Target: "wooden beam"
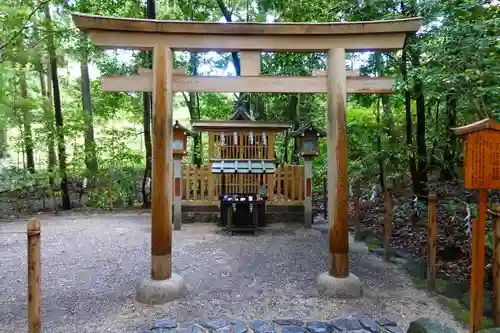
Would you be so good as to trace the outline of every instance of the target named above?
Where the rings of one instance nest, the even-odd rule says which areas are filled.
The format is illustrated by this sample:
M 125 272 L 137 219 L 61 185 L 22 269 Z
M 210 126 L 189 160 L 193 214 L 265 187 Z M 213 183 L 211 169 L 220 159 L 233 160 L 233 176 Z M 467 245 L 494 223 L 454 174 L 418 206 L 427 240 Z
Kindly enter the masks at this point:
M 250 76 L 245 77 L 211 76 L 187 76 L 177 75 L 173 77 L 173 91 L 180 91 L 205 92 L 243 92 L 308 93 L 323 93 L 327 92 L 327 77 L 323 76 L 310 77 L 304 76 L 296 77 Z M 102 77 L 101 82 L 104 91 L 135 91 L 139 92 L 152 90 L 152 80 L 150 74 L 144 73 L 143 74 L 127 76 L 116 76 Z M 394 79 L 390 77 L 347 76 L 347 93 L 393 93 L 392 87 L 394 83 Z
M 259 76 L 261 73 L 261 55 L 260 51 L 241 51 L 240 54 L 241 76 Z
M 390 20 L 374 21 L 342 22 L 308 23 L 259 23 L 255 22 L 245 23 L 227 23 L 192 21 L 155 20 L 115 17 L 110 17 L 77 13 L 73 13 L 72 18 L 77 28 L 84 31 L 96 29 L 126 32 L 131 31 L 176 34 L 180 33 L 204 35 L 212 34 L 225 35 L 326 35 L 348 35 L 382 33 L 401 32 L 416 32 L 422 24 L 421 18 L 410 18 Z
M 172 235 L 171 225 L 172 217 L 172 183 L 173 179 L 172 142 L 172 111 L 173 93 L 172 89 L 173 53 L 170 48 L 158 47 L 153 51 L 153 68 L 154 72 L 153 79 L 154 84 L 153 97 L 153 154 L 152 158 L 153 166 L 152 207 L 152 228 L 151 233 L 152 243 L 151 247 L 152 257 L 152 265 L 151 272 L 153 280 L 164 280 L 170 278 L 172 272 L 171 257 Z
M 327 72 L 328 71 L 324 70 L 313 69 L 312 74 L 312 76 L 321 76 L 319 77 L 327 76 Z M 360 76 L 360 71 L 358 70 L 347 70 L 346 72 L 346 76 L 349 77 L 353 77 Z
M 327 135 L 328 143 L 327 147 L 328 169 L 327 173 L 328 191 L 328 209 L 329 231 L 328 236 L 329 242 L 329 275 L 339 278 L 346 278 L 349 274 L 348 251 L 348 173 L 347 146 L 346 119 L 346 84 L 345 49 L 333 49 L 328 52 L 328 88 Z
M 95 45 L 104 48 L 111 48 L 147 50 L 151 50 L 156 46 L 168 46 L 175 50 L 198 52 L 216 51 L 221 52 L 236 52 L 242 50 L 256 50 L 268 52 L 324 52 L 333 47 L 342 47 L 351 52 L 376 50 L 385 51 L 392 51 L 402 48 L 407 34 L 403 32 L 391 33 L 384 33 L 361 35 L 292 35 L 251 35 L 247 36 L 219 35 L 168 34 L 137 32 L 127 32 L 104 30 L 90 30 L 89 35 Z

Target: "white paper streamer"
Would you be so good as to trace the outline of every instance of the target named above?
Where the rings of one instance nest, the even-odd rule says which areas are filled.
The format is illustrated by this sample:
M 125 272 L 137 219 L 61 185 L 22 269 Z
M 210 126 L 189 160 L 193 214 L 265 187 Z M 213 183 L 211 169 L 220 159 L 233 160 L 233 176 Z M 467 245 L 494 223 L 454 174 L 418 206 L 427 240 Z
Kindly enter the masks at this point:
M 254 135 L 252 131 L 250 131 L 249 136 L 249 140 L 251 145 L 253 145 L 254 141 Z
M 267 136 L 266 132 L 262 132 L 262 144 L 265 146 L 267 146 Z
M 225 136 L 224 132 L 221 132 L 220 137 L 220 145 L 223 146 L 225 145 Z
M 233 133 L 234 139 L 234 145 L 238 145 L 238 133 L 236 132 Z

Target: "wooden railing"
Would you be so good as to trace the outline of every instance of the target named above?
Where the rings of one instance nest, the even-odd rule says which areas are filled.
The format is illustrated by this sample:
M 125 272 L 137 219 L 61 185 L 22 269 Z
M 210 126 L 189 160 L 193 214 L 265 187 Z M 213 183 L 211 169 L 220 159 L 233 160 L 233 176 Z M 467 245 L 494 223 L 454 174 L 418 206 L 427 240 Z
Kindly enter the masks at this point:
M 225 193 L 260 193 L 261 183 L 265 186 L 269 203 L 280 204 L 301 204 L 304 199 L 304 170 L 303 166 L 297 165 L 286 165 L 278 168 L 274 174 L 261 175 L 253 174 L 225 174 Z M 202 204 L 202 202 L 213 202 L 217 201 L 221 193 L 222 175 L 218 174 L 211 174 L 211 165 L 205 165 L 198 167 L 194 165 L 183 165 L 182 170 L 181 192 L 183 203 L 194 202 Z

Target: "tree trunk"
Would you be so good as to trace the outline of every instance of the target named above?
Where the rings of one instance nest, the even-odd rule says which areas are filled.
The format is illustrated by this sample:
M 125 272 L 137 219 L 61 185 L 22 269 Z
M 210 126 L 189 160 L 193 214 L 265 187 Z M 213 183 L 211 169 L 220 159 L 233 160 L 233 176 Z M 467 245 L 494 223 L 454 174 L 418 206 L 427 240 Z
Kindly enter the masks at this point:
M 416 98 L 417 124 L 416 136 L 417 146 L 417 154 L 418 158 L 417 167 L 417 174 L 418 178 L 417 183 L 417 193 L 424 197 L 427 196 L 426 186 L 427 180 L 427 155 L 425 135 L 426 129 L 426 124 L 425 101 L 424 97 L 423 84 L 421 78 L 415 77 L 414 91 Z M 417 51 L 412 53 L 411 58 L 412 66 L 416 69 L 420 67 L 420 56 Z
M 151 208 L 151 202 L 149 194 L 147 190 L 148 183 L 152 183 L 151 179 L 152 175 L 151 173 L 152 167 L 152 142 L 151 129 L 152 107 L 152 93 L 148 92 L 143 92 L 144 106 L 143 110 L 144 122 L 144 138 L 146 154 L 146 161 L 142 184 L 143 208 Z M 156 19 L 156 13 L 155 0 L 147 0 L 146 7 L 146 18 L 151 19 Z M 148 51 L 145 54 L 144 68 L 152 68 L 152 52 Z
M 192 163 L 195 165 L 200 166 L 203 160 L 202 139 L 202 134 L 198 133 L 194 138 L 193 143 L 193 148 Z M 187 102 L 191 120 L 196 120 L 200 119 L 200 110 L 198 100 L 198 94 L 194 92 L 189 92 L 189 100 L 185 102 Z M 194 52 L 190 52 L 190 59 L 192 70 L 193 76 L 198 76 L 198 53 Z
M 379 180 L 381 188 L 382 193 L 386 192 L 385 191 L 385 176 L 384 163 L 384 159 L 382 155 L 382 144 L 381 135 L 379 132 L 377 135 L 377 146 L 379 170 Z M 382 76 L 383 70 L 383 66 L 380 52 L 375 52 L 375 64 L 376 72 L 377 76 Z M 376 101 L 376 116 L 377 126 L 380 130 L 382 128 L 381 124 L 380 113 L 380 96 L 377 96 Z
M 54 117 L 52 111 L 52 90 L 50 87 L 51 82 L 50 69 L 48 72 L 47 84 L 45 80 L 44 66 L 41 60 L 38 65 L 38 72 L 39 76 L 41 93 L 44 99 L 43 106 L 43 110 L 45 126 L 47 133 L 48 166 L 47 170 L 49 174 L 49 195 L 53 202 L 53 209 L 57 212 L 57 203 L 54 191 L 55 182 L 53 173 L 56 165 L 56 158 L 54 144 Z
M 28 92 L 26 78 L 25 68 L 24 64 L 23 64 L 19 73 L 21 96 L 23 100 L 22 106 L 23 132 L 23 139 L 26 155 L 26 166 L 30 173 L 34 173 L 35 171 L 34 153 L 33 146 L 33 141 L 31 125 L 31 117 L 30 106 L 28 102 Z
M 406 145 L 408 150 L 410 175 L 411 175 L 413 192 L 416 193 L 418 192 L 418 182 L 416 161 L 414 153 L 413 144 L 413 123 L 411 107 L 411 95 L 410 91 L 407 86 L 404 91 L 405 112 L 406 132 Z M 406 46 L 402 51 L 401 70 L 402 75 L 404 83 L 408 86 L 408 78 L 407 65 L 408 51 Z
M 293 123 L 296 129 L 300 126 L 299 115 L 299 99 L 298 94 L 290 94 L 288 102 L 288 117 Z M 299 164 L 299 148 L 296 140 L 294 139 L 292 155 L 291 154 L 290 162 L 293 164 Z
M 443 156 L 444 164 L 443 162 L 441 173 L 440 171 L 441 180 L 450 180 L 454 179 L 455 175 L 455 162 L 456 154 L 457 138 L 450 129 L 456 125 L 456 117 L 457 99 L 450 94 L 446 98 L 446 119 L 447 119 L 445 127 L 446 143 L 444 150 Z
M 228 9 L 227 8 L 223 0 L 217 0 L 217 3 L 225 19 L 228 23 L 232 22 L 232 16 Z M 241 69 L 240 60 L 238 54 L 238 52 L 233 52 L 231 53 L 234 67 L 235 67 L 236 75 L 239 76 L 241 75 Z
M 71 208 L 67 173 L 66 170 L 66 160 L 65 141 L 63 129 L 63 118 L 61 106 L 61 101 L 58 77 L 57 74 L 57 62 L 54 42 L 52 34 L 50 32 L 47 37 L 49 57 L 50 66 L 50 70 L 52 78 L 53 99 L 55 114 L 56 131 L 59 155 L 59 169 L 61 177 L 62 205 L 63 209 L 67 210 Z M 44 12 L 46 20 L 52 25 L 49 5 L 47 2 L 44 6 Z
M 90 82 L 88 66 L 88 44 L 85 35 L 81 34 L 81 42 L 82 44 L 80 70 L 81 68 L 81 83 L 82 103 L 86 128 L 85 131 L 84 145 L 85 153 L 85 163 L 87 171 L 87 176 L 89 179 L 88 185 L 89 189 L 93 188 L 95 183 L 95 179 L 98 169 L 93 123 L 92 104 L 90 88 Z

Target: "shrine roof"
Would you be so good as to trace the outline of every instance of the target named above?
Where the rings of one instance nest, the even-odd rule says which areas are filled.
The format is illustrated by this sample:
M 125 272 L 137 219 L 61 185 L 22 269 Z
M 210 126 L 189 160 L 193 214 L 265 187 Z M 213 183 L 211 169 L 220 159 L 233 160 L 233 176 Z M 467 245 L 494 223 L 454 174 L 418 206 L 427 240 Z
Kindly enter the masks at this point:
M 294 131 L 290 131 L 288 135 L 291 137 L 303 136 L 306 132 L 316 132 L 318 137 L 326 137 L 327 135 L 326 131 L 321 130 L 316 128 L 312 123 L 306 123 Z
M 179 129 L 183 130 L 185 135 L 194 137 L 195 136 L 197 135 L 197 132 L 189 129 L 180 124 L 178 120 L 176 120 L 174 126 L 173 124 L 173 128 Z
M 491 118 L 487 118 L 464 126 L 463 126 L 450 129 L 452 130 L 454 134 L 460 136 L 487 129 L 491 129 L 493 130 L 500 131 L 500 123 L 495 120 L 496 119 Z
M 281 121 L 264 121 L 242 120 L 193 120 L 192 123 L 193 128 L 199 131 L 222 131 L 226 130 L 230 131 L 245 130 L 279 130 L 283 131 L 289 129 L 292 124 L 291 122 Z
M 72 17 L 76 26 L 83 31 L 96 29 L 98 30 L 167 33 L 172 34 L 200 34 L 205 35 L 209 34 L 246 35 L 342 35 L 414 32 L 418 30 L 422 23 L 420 18 L 411 18 L 377 21 L 339 22 L 309 23 L 242 23 L 238 22 L 230 23 L 190 21 L 157 20 L 116 17 L 110 17 L 77 13 L 73 13 Z

